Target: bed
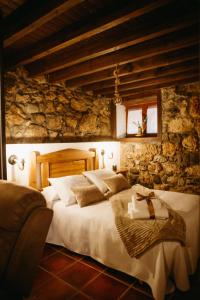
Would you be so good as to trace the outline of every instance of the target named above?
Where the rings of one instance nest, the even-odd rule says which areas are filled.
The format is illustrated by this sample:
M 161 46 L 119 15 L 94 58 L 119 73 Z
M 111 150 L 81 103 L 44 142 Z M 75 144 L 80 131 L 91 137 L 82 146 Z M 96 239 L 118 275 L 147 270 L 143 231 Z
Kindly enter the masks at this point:
M 155 190 L 155 194 L 168 204 L 183 217 L 186 225 L 186 246 L 182 246 L 178 241 L 170 241 L 160 242 L 144 253 L 141 257 L 137 258 L 129 256 L 116 228 L 114 215 L 111 206 L 111 202 L 107 200 L 98 202 L 81 208 L 78 204 L 66 206 L 64 202 L 58 200 L 53 202 L 52 207 L 54 214 L 52 223 L 47 238 L 47 242 L 63 246 L 75 252 L 89 256 L 109 267 L 119 270 L 147 283 L 151 288 L 153 296 L 156 300 L 161 300 L 165 298 L 165 294 L 173 291 L 174 286 L 183 291 L 189 290 L 189 275 L 195 272 L 199 255 L 199 250 L 200 204 L 200 200 L 199 196 L 195 195 Z M 76 174 L 80 174 L 85 171 L 98 169 L 98 158 L 95 149 L 91 149 L 87 151 L 72 149 L 68 149 L 42 155 L 36 152 L 32 152 L 30 164 L 30 173 L 29 182 L 31 186 L 40 190 L 49 185 L 48 178 L 52 178 Z M 130 193 L 130 189 L 121 191 L 118 196 L 123 197 Z

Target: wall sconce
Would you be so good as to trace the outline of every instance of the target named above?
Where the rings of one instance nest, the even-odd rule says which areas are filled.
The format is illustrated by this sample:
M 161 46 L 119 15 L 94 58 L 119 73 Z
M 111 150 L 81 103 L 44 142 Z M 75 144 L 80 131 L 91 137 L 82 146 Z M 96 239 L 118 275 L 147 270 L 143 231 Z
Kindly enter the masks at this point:
M 20 170 L 24 170 L 24 168 L 25 160 L 23 159 L 17 159 L 19 158 L 15 155 L 11 155 L 8 159 L 8 163 L 12 165 L 18 164 L 17 165 Z
M 101 167 L 102 169 L 105 168 L 105 159 L 104 161 L 105 150 L 103 149 L 101 150 L 102 162 L 102 166 Z
M 112 169 L 113 171 L 117 171 L 117 165 L 113 162 L 112 165 Z M 108 159 L 112 160 L 113 161 L 113 152 L 110 152 L 108 155 Z

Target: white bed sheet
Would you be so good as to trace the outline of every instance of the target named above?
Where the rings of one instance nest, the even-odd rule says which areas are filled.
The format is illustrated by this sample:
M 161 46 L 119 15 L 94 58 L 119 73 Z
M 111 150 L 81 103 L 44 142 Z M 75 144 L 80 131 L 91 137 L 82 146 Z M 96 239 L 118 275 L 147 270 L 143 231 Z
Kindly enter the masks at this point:
M 189 282 L 188 275 L 194 272 L 196 267 L 199 254 L 200 197 L 196 195 L 190 195 L 173 192 L 159 191 L 154 191 L 160 198 L 169 203 L 171 207 L 179 212 L 183 217 L 186 223 L 187 229 L 187 234 L 186 247 L 182 247 L 179 242 L 170 242 L 168 241 L 160 243 L 146 252 L 138 259 L 129 256 L 121 240 L 117 231 L 110 201 L 104 201 L 96 204 L 81 208 L 77 204 L 66 207 L 62 201 L 57 201 L 53 206 L 54 213 L 53 220 L 47 238 L 47 242 L 63 246 L 73 251 L 81 254 L 90 256 L 109 267 L 122 271 L 135 277 L 149 284 L 152 290 L 153 295 L 156 300 L 160 300 L 164 299 L 166 293 L 172 283 L 169 280 L 169 275 L 173 277 L 176 285 L 180 290 L 184 291 L 189 289 Z M 131 189 L 120 193 L 126 194 L 131 194 Z

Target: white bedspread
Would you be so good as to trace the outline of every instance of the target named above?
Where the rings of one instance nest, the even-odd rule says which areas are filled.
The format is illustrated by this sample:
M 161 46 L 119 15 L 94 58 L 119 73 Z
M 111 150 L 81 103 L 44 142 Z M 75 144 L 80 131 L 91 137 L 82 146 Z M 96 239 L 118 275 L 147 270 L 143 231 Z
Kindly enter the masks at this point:
M 129 256 L 120 238 L 115 225 L 114 217 L 110 201 L 104 201 L 96 204 L 81 208 L 77 204 L 66 207 L 62 201 L 58 201 L 53 205 L 54 215 L 47 239 L 47 242 L 61 245 L 78 253 L 90 256 L 100 262 L 110 267 L 127 273 L 149 284 L 152 290 L 153 295 L 156 300 L 163 300 L 169 286 L 169 275 L 173 276 L 177 288 L 183 291 L 189 289 L 189 284 L 188 275 L 195 271 L 196 266 L 199 255 L 200 200 L 200 196 L 161 191 L 154 192 L 182 215 L 186 223 L 187 228 L 186 239 L 186 247 L 182 247 L 178 242 L 162 242 L 152 248 L 145 253 L 138 259 Z M 120 193 L 131 193 L 131 189 Z

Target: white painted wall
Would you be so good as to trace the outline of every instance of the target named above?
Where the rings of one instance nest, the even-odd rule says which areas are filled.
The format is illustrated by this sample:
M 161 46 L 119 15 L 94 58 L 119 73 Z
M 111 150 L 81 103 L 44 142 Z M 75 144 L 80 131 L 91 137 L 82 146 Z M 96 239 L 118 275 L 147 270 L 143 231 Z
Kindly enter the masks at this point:
M 122 138 L 126 136 L 126 110 L 124 105 L 117 105 L 116 108 L 116 132 L 117 138 Z
M 105 168 L 112 168 L 112 164 L 115 163 L 120 168 L 120 142 L 83 142 L 81 143 L 53 143 L 47 144 L 49 143 L 41 144 L 6 144 L 6 151 L 7 161 L 10 155 L 14 154 L 20 159 L 25 159 L 25 165 L 24 170 L 20 170 L 17 165 L 11 165 L 7 162 L 7 179 L 23 185 L 28 185 L 29 163 L 29 156 L 32 151 L 38 151 L 42 154 L 64 149 L 69 148 L 87 150 L 90 148 L 96 148 L 99 156 L 99 163 L 101 168 L 102 162 L 101 150 L 104 149 L 105 151 Z M 108 158 L 112 155 L 110 154 L 113 153 L 113 158 Z

